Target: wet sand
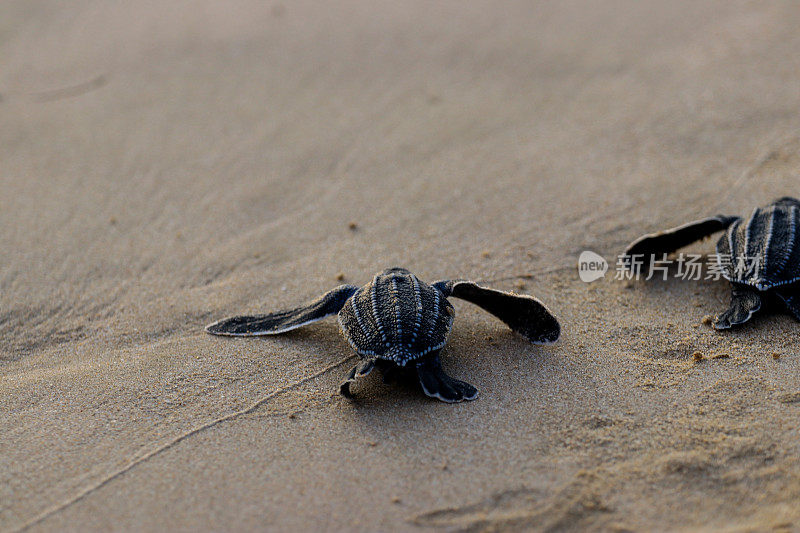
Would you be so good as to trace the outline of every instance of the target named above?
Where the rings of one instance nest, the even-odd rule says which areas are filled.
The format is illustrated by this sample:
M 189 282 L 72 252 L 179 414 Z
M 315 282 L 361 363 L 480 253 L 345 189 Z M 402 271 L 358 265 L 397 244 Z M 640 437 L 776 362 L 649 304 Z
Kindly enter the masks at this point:
M 380 3 L 352 0 L 332 6 L 309 2 L 138 2 L 133 4 L 6 2 L 0 11 L 0 530 L 21 530 L 468 530 L 759 530 L 800 528 L 800 327 L 785 313 L 763 314 L 742 330 L 720 335 L 701 321 L 725 308 L 729 291 L 723 282 L 630 282 L 614 280 L 614 256 L 638 235 L 717 213 L 742 214 L 781 195 L 800 195 L 800 12 L 792 2 L 559 2 Z M 452 406 L 430 400 L 412 386 L 383 385 L 375 374 L 354 386 L 355 402 L 339 397 L 336 387 L 355 359 L 332 319 L 276 338 L 226 339 L 205 335 L 202 326 L 223 316 L 299 305 L 341 282 L 363 284 L 377 270 L 398 264 L 428 280 L 463 276 L 540 297 L 563 322 L 563 338 L 556 346 L 530 346 L 480 309 L 460 301 L 444 364 L 448 372 L 479 387 L 479 400 Z M 586 248 L 610 258 L 612 270 L 604 280 L 585 285 L 574 270 L 577 257 Z M 690 249 L 711 254 L 713 241 Z

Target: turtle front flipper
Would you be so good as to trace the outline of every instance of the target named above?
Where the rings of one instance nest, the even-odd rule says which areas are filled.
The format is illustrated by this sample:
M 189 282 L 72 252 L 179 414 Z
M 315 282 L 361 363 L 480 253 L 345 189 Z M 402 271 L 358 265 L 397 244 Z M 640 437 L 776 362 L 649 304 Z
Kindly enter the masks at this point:
M 532 343 L 541 344 L 548 344 L 557 341 L 560 336 L 560 325 L 558 321 L 542 302 L 532 296 L 516 294 L 482 287 L 471 281 L 461 280 L 445 280 L 432 284 L 446 296 L 451 296 L 465 300 L 478 306 L 500 319 L 513 330 L 522 335 Z
M 457 402 L 473 400 L 478 397 L 478 391 L 475 387 L 467 383 L 453 378 L 447 375 L 442 369 L 437 351 L 434 355 L 426 357 L 416 363 L 416 369 L 420 384 L 425 394 L 430 397 L 435 398 L 447 403 L 457 403 Z
M 654 255 L 668 254 L 711 235 L 724 230 L 742 218 L 734 216 L 717 215 L 713 217 L 695 221 L 660 232 L 645 235 L 632 242 L 623 253 L 623 260 L 627 267 L 635 271 L 642 269 L 645 273 L 649 272 Z
M 268 314 L 249 316 L 239 316 L 223 319 L 206 326 L 205 331 L 211 334 L 229 336 L 255 336 L 280 334 L 320 320 L 328 316 L 338 313 L 350 297 L 357 291 L 358 287 L 350 285 L 341 285 L 309 304 L 295 309 Z
M 375 359 L 369 359 L 361 362 L 352 369 L 345 380 L 340 384 L 340 393 L 346 397 L 351 398 L 352 394 L 350 390 L 350 386 L 356 379 L 368 375 L 375 367 Z
M 742 324 L 748 321 L 752 316 L 756 312 L 761 308 L 761 297 L 757 290 L 743 285 L 733 285 L 729 309 L 717 317 L 713 324 L 714 328 L 719 330 L 728 329 L 734 326 Z
M 775 292 L 783 301 L 788 309 L 797 320 L 800 320 L 800 286 L 796 285 L 792 285 L 787 287 L 781 287 L 775 290 Z

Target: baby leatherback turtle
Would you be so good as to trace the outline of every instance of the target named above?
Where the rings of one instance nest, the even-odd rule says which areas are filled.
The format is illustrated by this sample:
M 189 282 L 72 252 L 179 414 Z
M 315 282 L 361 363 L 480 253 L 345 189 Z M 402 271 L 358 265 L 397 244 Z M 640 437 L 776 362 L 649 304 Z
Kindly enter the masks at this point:
M 773 293 L 780 297 L 794 316 L 800 321 L 800 246 L 796 241 L 800 235 L 800 200 L 789 197 L 784 197 L 767 206 L 755 209 L 749 218 L 720 215 L 700 220 L 658 233 L 643 236 L 629 245 L 624 256 L 626 263 L 636 271 L 639 265 L 648 270 L 652 265 L 654 254 L 669 253 L 717 232 L 727 230 L 716 244 L 717 262 L 722 274 L 733 286 L 729 309 L 715 319 L 714 327 L 721 330 L 745 323 L 761 308 L 762 294 Z M 637 259 L 641 261 L 640 265 L 636 264 Z
M 337 313 L 342 334 L 361 358 L 360 363 L 353 368 L 339 389 L 343 395 L 350 396 L 350 386 L 357 378 L 367 375 L 377 366 L 386 377 L 394 371 L 407 368 L 415 372 L 425 394 L 449 403 L 477 398 L 477 389 L 471 385 L 446 375 L 441 367 L 439 355 L 444 346 L 454 318 L 454 308 L 447 299 L 451 296 L 463 299 L 477 305 L 500 319 L 531 342 L 539 344 L 556 342 L 560 334 L 560 326 L 557 320 L 537 298 L 482 287 L 471 281 L 459 280 L 444 280 L 428 285 L 406 269 L 392 268 L 379 273 L 365 286 L 341 285 L 305 306 L 286 311 L 254 316 L 239 316 L 221 320 L 206 327 L 206 331 L 214 335 L 245 336 L 273 335 L 293 330 Z

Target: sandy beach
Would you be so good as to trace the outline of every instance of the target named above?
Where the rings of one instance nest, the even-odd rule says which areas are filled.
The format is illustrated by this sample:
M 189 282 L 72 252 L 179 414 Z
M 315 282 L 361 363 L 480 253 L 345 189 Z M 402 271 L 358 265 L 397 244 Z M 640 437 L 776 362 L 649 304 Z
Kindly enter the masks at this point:
M 615 258 L 637 236 L 719 213 L 744 215 L 779 196 L 800 194 L 800 7 L 791 1 L 434 2 L 300 1 L 43 2 L 11 0 L 0 9 L 0 531 L 763 531 L 800 530 L 800 323 L 781 310 L 760 314 L 744 328 L 721 334 L 702 322 L 727 307 L 730 286 L 720 281 L 616 281 Z M 295 307 L 344 282 L 359 285 L 391 265 L 409 268 L 425 281 L 460 277 L 539 297 L 559 317 L 564 331 L 557 345 L 532 346 L 475 305 L 453 299 L 457 318 L 442 360 L 448 373 L 479 388 L 477 401 L 449 405 L 426 398 L 414 385 L 384 385 L 376 372 L 354 385 L 355 401 L 338 395 L 338 385 L 356 360 L 333 318 L 281 336 L 241 339 L 210 337 L 202 327 L 225 316 Z M 590 285 L 579 280 L 575 266 L 582 250 L 593 250 L 611 262 L 607 277 Z M 688 249 L 712 254 L 714 240 Z

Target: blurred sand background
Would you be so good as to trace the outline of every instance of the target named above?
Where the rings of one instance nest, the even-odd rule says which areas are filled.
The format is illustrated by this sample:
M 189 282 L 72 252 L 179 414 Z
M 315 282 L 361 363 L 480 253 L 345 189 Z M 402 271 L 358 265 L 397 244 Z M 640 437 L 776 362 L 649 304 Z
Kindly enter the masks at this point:
M 725 282 L 627 282 L 610 279 L 586 286 L 574 270 L 579 251 L 590 248 L 611 259 L 637 235 L 719 212 L 738 214 L 783 194 L 800 195 L 800 5 L 790 1 L 436 2 L 300 1 L 47 2 L 25 0 L 0 5 L 0 530 L 68 530 L 572 530 L 800 530 L 800 326 L 784 313 L 760 317 L 742 330 L 722 335 L 700 324 L 703 317 L 723 310 L 729 296 Z M 206 336 L 201 327 L 223 316 L 297 305 L 340 283 L 365 283 L 376 270 L 405 265 L 426 280 L 463 276 L 541 297 L 564 323 L 563 341 L 551 347 L 528 346 L 490 315 L 456 300 L 457 319 L 445 356 L 445 369 L 479 387 L 479 400 L 454 406 L 431 401 L 411 387 L 385 386 L 375 374 L 355 387 L 355 403 L 337 395 L 337 385 L 354 360 L 333 319 L 274 339 L 228 339 Z M 705 241 L 692 249 L 710 253 L 714 244 Z

